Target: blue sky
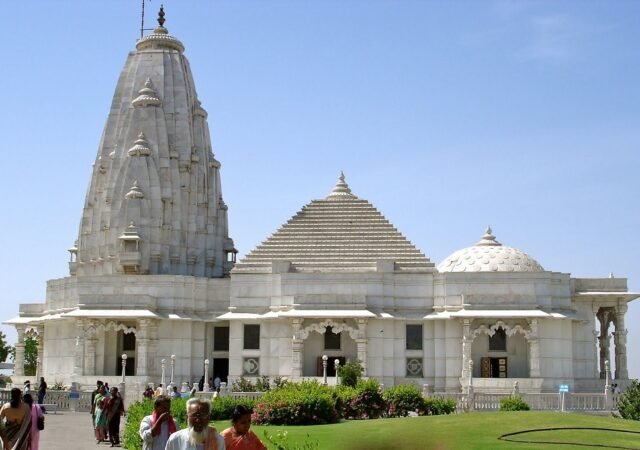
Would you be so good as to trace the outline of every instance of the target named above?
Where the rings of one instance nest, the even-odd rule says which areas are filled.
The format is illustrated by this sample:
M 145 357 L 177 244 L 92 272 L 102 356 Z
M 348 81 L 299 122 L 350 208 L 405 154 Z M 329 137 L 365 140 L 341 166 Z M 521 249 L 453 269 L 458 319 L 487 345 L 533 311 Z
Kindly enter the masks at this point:
M 640 217 L 638 180 L 640 131 L 639 1 L 560 1 L 260 1 L 164 0 L 168 30 L 184 42 L 200 98 L 207 112 L 216 158 L 222 162 L 223 193 L 229 208 L 231 233 L 242 255 L 251 250 L 310 200 L 326 196 L 343 169 L 354 194 L 371 201 L 400 231 L 437 264 L 453 251 L 476 243 L 489 223 L 500 242 L 528 252 L 547 269 L 583 277 L 628 276 L 630 290 L 640 291 Z M 7 1 L 2 2 L 3 65 L 0 76 L 2 82 L 0 190 L 3 194 L 0 269 L 2 320 L 17 316 L 19 303 L 44 302 L 46 280 L 67 275 L 68 249 L 75 240 L 92 165 L 119 73 L 140 32 L 140 0 Z M 627 318 L 630 376 L 640 378 L 640 300 L 631 304 Z M 147 1 L 147 26 L 152 28 L 160 1 Z M 15 340 L 14 328 L 2 326 L 12 344 Z

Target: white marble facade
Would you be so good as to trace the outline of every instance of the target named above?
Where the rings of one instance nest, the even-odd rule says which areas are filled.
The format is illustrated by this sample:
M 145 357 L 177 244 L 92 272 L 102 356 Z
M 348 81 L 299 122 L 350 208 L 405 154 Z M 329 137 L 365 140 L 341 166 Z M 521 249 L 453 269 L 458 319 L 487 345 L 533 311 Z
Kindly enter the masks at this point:
M 127 355 L 125 371 L 138 382 L 160 382 L 163 360 L 167 383 L 173 370 L 175 382 L 198 381 L 209 361 L 208 376 L 232 380 L 239 377 L 278 376 L 295 379 L 322 375 L 322 355 L 327 355 L 331 374 L 335 359 L 362 361 L 366 374 L 389 386 L 400 383 L 427 384 L 435 391 L 460 391 L 471 384 L 480 391 L 510 391 L 515 380 L 523 391 L 549 391 L 569 382 L 575 390 L 602 390 L 605 362 L 611 360 L 617 380 L 627 380 L 625 315 L 628 302 L 640 296 L 628 291 L 625 278 L 576 279 L 565 273 L 548 271 L 526 253 L 499 243 L 489 228 L 476 245 L 457 251 L 437 266 L 410 243 L 371 203 L 354 196 L 343 175 L 326 198 L 312 201 L 237 264 L 227 224 L 227 207 L 222 198 L 219 162 L 214 158 L 204 109 L 198 99 L 182 43 L 167 33 L 162 16 L 158 28 L 137 42 L 122 71 L 97 155 L 83 211 L 77 242 L 71 248 L 70 277 L 48 281 L 46 303 L 20 305 L 20 316 L 9 321 L 19 330 L 16 348 L 16 382 L 23 376 L 24 340 L 29 334 L 39 338 L 40 374 L 53 381 L 91 383 L 97 378 L 117 380 L 122 370 L 122 354 Z

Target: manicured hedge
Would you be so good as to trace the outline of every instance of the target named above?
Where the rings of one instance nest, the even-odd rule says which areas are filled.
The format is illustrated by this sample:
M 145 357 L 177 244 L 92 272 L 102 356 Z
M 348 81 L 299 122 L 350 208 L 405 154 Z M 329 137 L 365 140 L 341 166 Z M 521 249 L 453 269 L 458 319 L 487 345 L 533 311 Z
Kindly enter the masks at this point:
M 255 408 L 257 401 L 252 399 L 244 398 L 238 398 L 227 396 L 219 396 L 211 401 L 211 420 L 215 421 L 220 420 L 231 419 L 234 408 L 238 405 L 242 405 L 251 410 Z
M 414 412 L 419 415 L 424 415 L 426 410 L 425 407 L 425 401 L 420 390 L 415 385 L 398 385 L 386 390 L 383 395 L 386 405 L 386 412 L 389 417 L 402 417 L 407 416 L 410 412 Z
M 283 387 L 269 391 L 260 399 L 254 410 L 252 421 L 257 424 L 290 425 L 304 425 L 334 423 L 339 420 L 339 415 L 336 409 L 336 398 L 333 388 L 320 384 L 316 380 L 297 383 L 287 383 Z
M 341 400 L 338 406 L 340 410 L 339 412 L 342 417 L 346 419 L 374 419 L 383 416 L 386 408 L 379 384 L 376 380 L 372 379 L 365 380 L 359 379 L 354 389 L 347 386 L 338 386 L 338 398 Z

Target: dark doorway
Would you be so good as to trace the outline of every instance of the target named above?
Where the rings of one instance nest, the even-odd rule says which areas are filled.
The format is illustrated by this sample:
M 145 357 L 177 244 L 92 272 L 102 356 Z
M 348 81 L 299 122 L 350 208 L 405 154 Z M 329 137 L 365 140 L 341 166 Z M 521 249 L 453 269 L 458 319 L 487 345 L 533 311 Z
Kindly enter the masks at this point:
M 213 378 L 214 377 L 219 376 L 222 382 L 228 382 L 229 362 L 228 358 L 213 358 Z
M 507 378 L 507 357 L 483 357 L 481 360 L 481 377 L 486 378 Z
M 337 357 L 333 357 L 329 357 L 327 361 L 327 377 L 335 377 L 336 373 L 335 368 L 335 359 L 339 359 L 341 368 L 346 362 L 346 358 L 341 356 Z M 321 377 L 323 376 L 323 364 L 322 357 L 317 357 L 317 365 L 316 376 Z
M 129 357 L 126 361 L 125 376 L 135 376 L 135 371 L 136 363 L 134 357 Z M 116 375 L 121 377 L 122 373 L 122 361 L 121 357 L 117 357 L 116 366 Z

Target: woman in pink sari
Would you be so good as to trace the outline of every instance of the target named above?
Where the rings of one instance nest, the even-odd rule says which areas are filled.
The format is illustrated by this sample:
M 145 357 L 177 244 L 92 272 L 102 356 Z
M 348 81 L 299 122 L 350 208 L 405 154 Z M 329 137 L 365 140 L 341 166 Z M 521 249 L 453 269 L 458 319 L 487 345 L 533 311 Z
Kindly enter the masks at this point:
M 37 426 L 38 419 L 41 418 L 44 420 L 44 414 L 39 404 L 34 404 L 31 394 L 25 394 L 23 397 L 25 404 L 28 405 L 31 411 L 31 445 L 30 450 L 39 450 L 39 435 L 40 431 Z

